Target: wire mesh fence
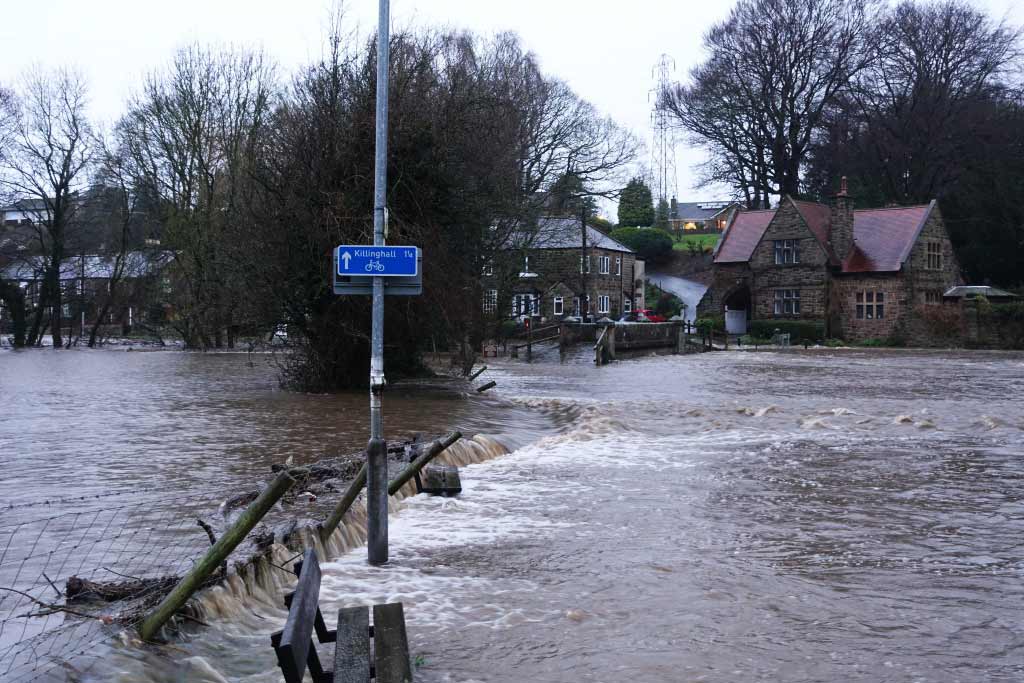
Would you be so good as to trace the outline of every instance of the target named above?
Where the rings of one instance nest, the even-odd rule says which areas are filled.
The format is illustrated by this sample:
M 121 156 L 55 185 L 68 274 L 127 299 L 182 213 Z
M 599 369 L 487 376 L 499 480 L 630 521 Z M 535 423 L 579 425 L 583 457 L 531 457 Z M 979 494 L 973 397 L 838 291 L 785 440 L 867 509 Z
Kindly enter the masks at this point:
M 12 683 L 35 680 L 60 680 L 102 651 L 103 644 L 136 625 L 176 585 L 178 581 L 210 547 L 214 535 L 223 530 L 254 495 L 248 491 L 217 507 L 224 498 L 224 490 L 194 490 L 155 497 L 148 495 L 127 503 L 122 496 L 73 498 L 7 508 L 0 529 L 0 680 Z

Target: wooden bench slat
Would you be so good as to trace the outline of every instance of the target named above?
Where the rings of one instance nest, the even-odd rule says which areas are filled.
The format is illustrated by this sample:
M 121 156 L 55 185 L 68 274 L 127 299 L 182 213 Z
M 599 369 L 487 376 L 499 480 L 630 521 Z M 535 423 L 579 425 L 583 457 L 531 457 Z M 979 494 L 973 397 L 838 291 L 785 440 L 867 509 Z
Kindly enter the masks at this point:
M 341 608 L 338 618 L 334 664 L 334 679 L 336 683 L 370 683 L 370 673 L 369 613 L 366 607 Z
M 401 603 L 375 604 L 373 610 L 374 632 L 374 658 L 376 678 L 376 683 L 411 683 L 413 679 L 409 654 L 403 607 Z
M 323 678 L 323 672 L 315 649 L 311 641 L 318 604 L 321 575 L 320 569 L 313 550 L 307 550 L 304 557 L 303 567 L 295 591 L 292 595 L 291 604 L 286 622 L 279 636 L 275 634 L 272 639 L 281 669 L 287 682 L 300 681 L 308 665 L 313 676 Z

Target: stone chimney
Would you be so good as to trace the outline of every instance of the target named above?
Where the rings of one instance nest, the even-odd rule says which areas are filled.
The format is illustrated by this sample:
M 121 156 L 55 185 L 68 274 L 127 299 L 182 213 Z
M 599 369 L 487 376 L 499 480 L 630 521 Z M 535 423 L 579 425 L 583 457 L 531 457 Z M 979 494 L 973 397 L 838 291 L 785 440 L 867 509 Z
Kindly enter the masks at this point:
M 838 260 L 843 261 L 852 250 L 854 242 L 853 228 L 854 218 L 853 198 L 848 195 L 847 178 L 843 175 L 839 192 L 834 196 L 830 214 L 829 240 Z
M 669 215 L 670 219 L 678 219 L 678 204 L 677 200 L 675 196 L 672 196 L 670 203 L 670 213 Z

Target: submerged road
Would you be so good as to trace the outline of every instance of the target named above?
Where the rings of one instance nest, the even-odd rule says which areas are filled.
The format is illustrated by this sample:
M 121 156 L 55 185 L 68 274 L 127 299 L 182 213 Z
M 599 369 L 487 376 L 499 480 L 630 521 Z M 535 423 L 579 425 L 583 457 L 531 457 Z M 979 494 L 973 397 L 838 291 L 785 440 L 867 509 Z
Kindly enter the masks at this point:
M 648 279 L 663 289 L 679 297 L 687 306 L 684 315 L 686 320 L 693 321 L 696 317 L 696 307 L 700 300 L 708 289 L 708 285 L 692 280 L 672 275 L 656 270 L 649 270 L 647 274 Z

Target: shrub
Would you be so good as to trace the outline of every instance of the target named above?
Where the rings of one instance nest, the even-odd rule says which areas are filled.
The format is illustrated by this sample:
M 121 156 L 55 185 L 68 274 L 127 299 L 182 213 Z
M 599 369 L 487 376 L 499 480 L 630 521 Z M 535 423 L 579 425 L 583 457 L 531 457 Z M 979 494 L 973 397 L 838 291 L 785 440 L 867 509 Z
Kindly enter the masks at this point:
M 666 232 L 658 229 L 629 227 L 614 230 L 610 236 L 636 252 L 637 256 L 650 264 L 655 264 L 667 261 L 671 256 L 673 245 L 672 237 Z
M 825 338 L 824 322 L 818 321 L 789 320 L 754 320 L 749 323 L 748 332 L 751 336 L 763 338 L 771 338 L 775 336 L 777 330 L 783 334 L 790 334 L 790 344 L 805 343 L 814 343 Z
M 847 343 L 841 339 L 829 338 L 824 341 L 824 346 L 831 348 L 838 348 L 847 346 Z
M 724 317 L 720 316 L 716 317 L 700 318 L 695 321 L 695 327 L 700 334 L 707 335 L 714 331 L 724 332 L 725 328 Z
M 957 341 L 964 335 L 965 329 L 961 307 L 949 305 L 918 305 L 915 311 L 916 316 L 921 322 L 930 337 L 948 342 Z

